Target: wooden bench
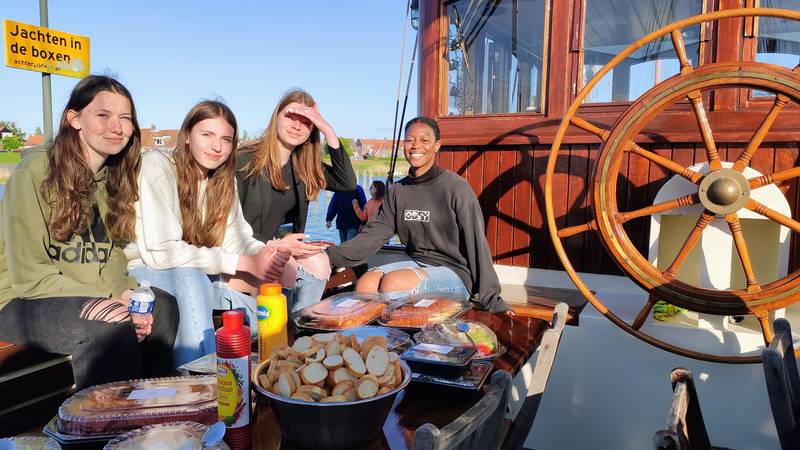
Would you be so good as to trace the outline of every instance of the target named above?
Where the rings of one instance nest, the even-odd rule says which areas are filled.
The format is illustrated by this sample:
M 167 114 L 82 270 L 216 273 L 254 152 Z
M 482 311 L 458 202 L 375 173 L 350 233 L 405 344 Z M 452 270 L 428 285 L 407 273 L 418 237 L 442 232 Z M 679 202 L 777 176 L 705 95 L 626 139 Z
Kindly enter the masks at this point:
M 55 415 L 59 406 L 72 392 L 74 382 L 72 372 L 71 357 L 49 353 L 37 349 L 0 341 L 0 437 L 11 436 L 44 424 Z

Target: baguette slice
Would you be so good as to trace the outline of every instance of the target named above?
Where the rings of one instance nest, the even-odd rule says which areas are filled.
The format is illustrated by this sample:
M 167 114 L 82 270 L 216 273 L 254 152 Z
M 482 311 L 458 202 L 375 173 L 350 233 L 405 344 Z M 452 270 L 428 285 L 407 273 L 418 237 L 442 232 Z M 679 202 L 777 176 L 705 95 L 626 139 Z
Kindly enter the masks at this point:
M 306 363 L 315 362 L 321 362 L 325 359 L 326 355 L 324 347 L 320 346 L 316 353 L 313 355 L 306 358 L 305 361 Z
M 316 401 L 320 401 L 323 397 L 324 398 L 328 396 L 328 391 L 321 387 L 314 385 L 301 385 L 297 390 L 297 392 L 302 392 L 307 394 Z
M 383 394 L 391 392 L 393 388 L 389 386 L 382 386 L 378 391 L 377 395 L 383 395 Z
M 352 380 L 345 380 L 333 387 L 331 391 L 331 395 L 347 395 L 348 388 L 351 392 L 354 388 L 355 384 Z
M 322 364 L 317 362 L 314 362 L 309 364 L 302 370 L 301 377 L 305 384 L 317 385 L 323 383 L 328 375 L 328 370 Z
M 337 334 L 335 333 L 319 333 L 321 334 L 317 334 L 312 337 L 318 344 L 325 344 L 332 341 L 338 339 L 336 338 Z
M 365 399 L 374 397 L 377 393 L 379 389 L 379 384 L 377 378 L 373 375 L 366 375 L 359 379 L 355 386 L 356 396 L 359 399 Z
M 388 366 L 390 365 L 389 360 L 389 356 L 384 346 L 381 345 L 373 341 L 369 351 L 368 351 L 365 364 L 369 373 L 377 376 L 381 376 L 385 373 Z
M 328 382 L 329 386 L 334 386 L 344 381 L 348 380 L 354 382 L 358 380 L 344 367 L 339 368 L 331 371 L 329 371 Z
M 300 400 L 313 403 L 317 401 L 313 397 L 307 393 L 298 391 L 291 396 L 292 399 Z
M 341 346 L 338 340 L 333 340 L 325 344 L 326 357 L 327 356 L 340 355 L 341 353 Z
M 258 376 L 259 383 L 261 387 L 269 391 L 273 390 L 272 389 L 272 384 L 269 378 L 266 374 L 263 373 Z
M 334 396 L 331 396 L 324 398 L 320 401 L 321 403 L 340 402 L 344 402 L 349 401 L 347 397 L 343 395 L 338 395 Z
M 279 376 L 277 385 L 280 396 L 290 397 L 296 390 L 297 386 L 294 379 L 289 372 L 282 372 Z
M 366 365 L 361 357 L 355 349 L 349 347 L 344 349 L 342 353 L 343 360 L 351 374 L 358 377 L 365 375 L 367 370 Z
M 332 355 L 325 358 L 322 363 L 325 367 L 330 370 L 335 370 L 343 366 L 344 362 L 342 356 L 338 355 Z
M 292 371 L 289 373 L 292 378 L 294 382 L 294 388 L 296 392 L 297 387 L 298 387 L 305 383 L 303 383 L 297 371 Z
M 298 352 L 303 352 L 308 350 L 313 346 L 312 338 L 308 336 L 303 336 L 296 339 L 291 348 Z

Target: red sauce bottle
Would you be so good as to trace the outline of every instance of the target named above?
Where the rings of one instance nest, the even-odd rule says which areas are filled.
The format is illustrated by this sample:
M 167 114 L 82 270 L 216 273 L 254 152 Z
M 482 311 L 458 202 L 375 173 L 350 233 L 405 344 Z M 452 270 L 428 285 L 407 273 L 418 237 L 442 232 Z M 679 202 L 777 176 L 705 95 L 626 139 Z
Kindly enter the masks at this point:
M 216 333 L 217 365 L 217 387 L 219 420 L 226 424 L 226 431 L 224 439 L 232 450 L 242 450 L 251 448 L 250 405 L 250 329 L 243 325 L 243 312 L 236 310 L 223 312 L 223 325 Z

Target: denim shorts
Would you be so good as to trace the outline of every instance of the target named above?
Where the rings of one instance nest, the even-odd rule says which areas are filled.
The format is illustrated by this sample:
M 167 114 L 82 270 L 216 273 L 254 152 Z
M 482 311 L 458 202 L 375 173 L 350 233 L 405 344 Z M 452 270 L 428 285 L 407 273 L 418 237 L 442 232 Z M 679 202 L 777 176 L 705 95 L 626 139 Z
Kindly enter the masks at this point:
M 435 266 L 412 260 L 406 260 L 387 264 L 370 269 L 370 271 L 380 271 L 385 274 L 397 270 L 411 268 L 423 271 L 427 276 L 419 281 L 419 285 L 414 289 L 407 291 L 395 293 L 388 293 L 389 297 L 399 297 L 424 292 L 436 291 L 437 292 L 448 292 L 462 296 L 466 300 L 470 295 L 459 276 L 450 268 L 443 266 Z

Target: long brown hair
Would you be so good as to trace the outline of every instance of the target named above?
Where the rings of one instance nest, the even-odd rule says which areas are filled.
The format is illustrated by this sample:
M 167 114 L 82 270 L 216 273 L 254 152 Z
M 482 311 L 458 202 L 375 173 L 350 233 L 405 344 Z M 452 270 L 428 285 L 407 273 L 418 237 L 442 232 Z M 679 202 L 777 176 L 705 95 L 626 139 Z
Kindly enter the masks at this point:
M 69 124 L 68 111 L 81 112 L 100 92 L 107 91 L 124 96 L 130 102 L 133 131 L 124 150 L 106 159 L 107 175 L 106 185 L 108 211 L 104 219 L 108 235 L 113 241 L 128 242 L 135 240 L 135 202 L 138 198 L 138 186 L 137 181 L 140 165 L 140 132 L 133 100 L 129 91 L 118 81 L 106 76 L 93 75 L 83 79 L 76 85 L 62 114 L 58 134 L 49 148 L 49 162 L 48 173 L 40 188 L 42 195 L 54 206 L 48 229 L 57 241 L 68 241 L 72 235 L 85 232 L 92 222 L 95 199 L 93 186 L 94 175 L 82 148 L 78 131 Z
M 195 246 L 212 247 L 220 246 L 223 241 L 229 215 L 235 200 L 235 188 L 236 150 L 238 139 L 238 131 L 236 119 L 230 108 L 221 102 L 208 100 L 198 103 L 189 112 L 183 121 L 177 137 L 177 144 L 174 154 L 177 176 L 177 182 L 182 222 L 183 240 Z M 203 176 L 189 149 L 188 139 L 193 127 L 201 121 L 214 118 L 223 118 L 233 129 L 234 142 L 231 153 L 226 161 L 216 169 L 208 171 L 204 205 L 198 205 L 199 184 Z
M 293 90 L 286 94 L 278 103 L 271 116 L 267 129 L 255 142 L 247 146 L 243 151 L 251 152 L 255 155 L 242 170 L 246 173 L 246 178 L 263 174 L 269 179 L 273 187 L 278 190 L 288 190 L 288 185 L 282 176 L 280 151 L 278 141 L 278 119 L 280 112 L 290 104 L 295 102 L 310 107 L 315 106 L 315 101 L 307 92 L 300 90 Z M 322 169 L 320 138 L 319 129 L 313 126 L 308 140 L 294 149 L 291 154 L 291 160 L 298 173 L 300 180 L 304 183 L 306 198 L 310 200 L 315 200 L 318 194 L 325 186 L 325 180 Z M 265 168 L 269 170 L 264 173 Z

